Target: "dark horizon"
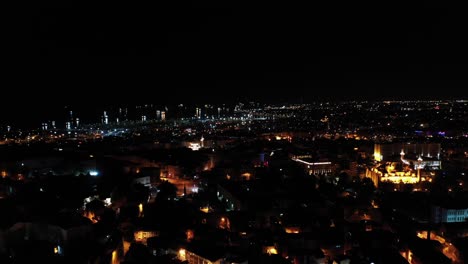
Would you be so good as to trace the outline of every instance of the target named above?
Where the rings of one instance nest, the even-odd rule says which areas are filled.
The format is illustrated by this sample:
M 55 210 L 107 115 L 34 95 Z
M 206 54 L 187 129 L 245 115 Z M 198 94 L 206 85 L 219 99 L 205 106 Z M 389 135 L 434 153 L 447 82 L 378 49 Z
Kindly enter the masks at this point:
M 5 33 L 4 74 L 0 123 L 42 115 L 66 105 L 80 105 L 84 108 L 105 105 L 144 103 L 205 103 L 246 101 L 251 100 L 279 103 L 292 102 L 310 102 L 320 100 L 371 100 L 460 98 L 466 99 L 465 89 L 468 85 L 467 64 L 462 58 L 466 55 L 468 44 L 462 34 L 467 21 L 462 9 L 444 3 L 426 2 L 388 5 L 384 3 L 288 3 L 271 1 L 264 3 L 206 1 L 202 3 L 189 1 L 173 3 L 132 3 L 120 1 L 93 3 L 87 2 L 54 1 L 46 3 L 34 3 L 9 13 L 6 18 L 12 23 Z

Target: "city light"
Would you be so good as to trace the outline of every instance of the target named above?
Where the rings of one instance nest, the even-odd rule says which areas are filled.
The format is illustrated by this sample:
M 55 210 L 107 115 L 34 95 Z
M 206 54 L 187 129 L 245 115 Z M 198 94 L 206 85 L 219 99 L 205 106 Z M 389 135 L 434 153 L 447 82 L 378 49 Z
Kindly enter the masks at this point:
M 200 210 L 201 212 L 208 213 L 211 211 L 209 206 L 204 206 L 206 207 L 201 207 Z
M 186 261 L 187 260 L 186 255 L 186 250 L 184 249 L 180 249 L 178 252 L 178 256 L 179 260 L 184 261 Z
M 119 263 L 118 254 L 117 250 L 113 250 L 115 251 L 112 251 L 112 255 L 111 264 L 117 264 Z
M 271 247 L 267 247 L 266 249 L 266 253 L 270 255 L 274 255 L 278 254 L 278 252 L 276 248 L 272 246 Z
M 139 212 L 139 217 L 143 217 L 143 205 L 141 202 L 138 206 Z
M 332 163 L 330 162 L 308 162 L 298 158 L 292 160 L 294 160 L 294 161 L 306 164 L 307 165 L 312 165 L 310 166 L 319 165 L 329 165 Z
M 299 261 L 305 253 L 320 261 L 345 262 L 355 257 L 376 262 L 371 244 L 361 243 L 359 252 L 351 250 L 366 230 L 386 248 L 391 248 L 409 260 L 424 259 L 430 250 L 444 255 L 457 264 L 458 238 L 466 236 L 463 228 L 452 224 L 466 222 L 468 209 L 464 203 L 466 190 L 464 166 L 468 153 L 464 147 L 466 132 L 443 127 L 445 123 L 461 124 L 468 105 L 456 107 L 452 102 L 438 103 L 440 115 L 433 114 L 433 104 L 413 102 L 354 102 L 326 102 L 280 106 L 253 102 L 219 107 L 197 103 L 179 107 L 143 104 L 127 110 L 105 105 L 96 111 L 92 125 L 85 114 L 77 127 L 77 109 L 72 117 L 57 119 L 57 126 L 51 124 L 49 116 L 34 130 L 15 129 L 8 133 L 5 125 L 0 128 L 0 150 L 5 158 L 0 169 L 0 200 L 9 201 L 23 192 L 23 185 L 31 183 L 31 195 L 20 202 L 29 208 L 35 206 L 42 196 L 60 200 L 60 207 L 84 217 L 85 222 L 112 227 L 104 236 L 93 236 L 94 242 L 110 243 L 105 251 L 96 254 L 114 264 L 120 263 L 136 242 L 153 248 L 148 252 L 161 259 L 169 256 L 192 263 L 232 262 L 229 252 L 245 239 L 278 233 L 291 243 L 283 243 L 276 237 L 266 237 L 252 243 L 259 258 L 272 258 L 288 262 Z M 49 255 L 68 257 L 69 251 L 57 246 L 76 243 L 63 227 L 46 231 L 59 234 L 48 251 Z M 321 252 L 303 252 L 294 242 L 311 240 Z M 172 247 L 166 248 L 165 230 L 183 230 L 182 240 L 169 236 Z M 91 195 L 78 204 L 72 194 L 78 186 L 80 192 Z M 25 212 L 4 212 L 16 214 L 14 219 L 22 219 L 24 213 L 33 220 L 37 209 Z M 326 242 L 310 237 L 309 231 L 318 229 L 322 232 Z M 428 245 L 426 223 L 431 223 L 430 239 L 438 242 L 437 247 Z M 27 227 L 36 230 L 35 223 L 25 224 L 20 222 L 9 231 Z M 398 228 L 398 223 L 413 222 L 411 230 Z M 235 259 L 242 263 L 250 256 L 239 252 Z M 385 231 L 398 238 L 397 242 L 387 241 Z M 65 226 L 74 230 L 83 224 L 79 221 Z M 173 215 L 184 215 L 182 221 L 173 221 Z M 126 234 L 124 242 L 112 232 Z M 137 213 L 138 217 L 132 217 L 132 207 Z M 219 253 L 219 261 L 210 258 Z M 454 109 L 454 115 L 448 111 L 449 107 Z M 56 221 L 46 223 L 54 226 Z
M 190 146 L 188 147 L 194 151 L 198 151 L 201 147 L 200 143 L 196 143 L 192 142 L 188 145 Z

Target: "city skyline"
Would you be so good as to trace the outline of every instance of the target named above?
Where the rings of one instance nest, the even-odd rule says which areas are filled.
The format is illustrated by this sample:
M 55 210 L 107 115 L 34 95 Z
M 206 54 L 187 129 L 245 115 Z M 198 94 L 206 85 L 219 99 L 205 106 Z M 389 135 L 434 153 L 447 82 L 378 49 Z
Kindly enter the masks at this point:
M 448 2 L 320 1 L 91 1 L 57 0 L 19 4 L 19 8 L 6 8 L 2 39 L 2 85 L 0 100 L 0 263 L 155 264 L 266 264 L 355 263 L 384 264 L 462 264 L 468 261 L 468 71 L 465 9 Z
M 357 99 L 349 98 L 345 100 L 338 98 L 322 97 L 316 100 L 306 100 L 302 97 L 295 100 L 291 100 L 275 102 L 252 98 L 234 102 L 233 99 L 224 101 L 180 101 L 176 103 L 170 100 L 159 102 L 122 103 L 112 102 L 88 102 L 84 105 L 77 103 L 64 105 L 43 103 L 39 104 L 31 103 L 11 108 L 7 105 L 0 105 L 0 125 L 2 130 L 8 126 L 23 129 L 39 129 L 47 122 L 52 129 L 51 122 L 55 122 L 57 128 L 62 129 L 66 127 L 68 122 L 78 122 L 82 124 L 105 123 L 103 118 L 107 117 L 109 123 L 128 121 L 156 121 L 161 120 L 161 113 L 164 112 L 165 117 L 169 119 L 191 118 L 204 119 L 215 119 L 224 116 L 231 116 L 235 108 L 243 105 L 247 109 L 257 108 L 264 110 L 270 107 L 279 108 L 286 106 L 316 107 L 323 103 L 334 105 L 373 104 L 379 105 L 385 102 L 390 102 L 397 105 L 401 104 L 409 106 L 423 105 L 435 107 L 448 104 L 468 102 L 466 98 L 460 97 L 447 99 L 439 98 L 429 98 L 425 100 L 405 98 L 405 100 L 398 100 L 398 98 L 387 98 L 387 100 L 361 98 Z M 11 111 L 17 109 L 21 111 Z

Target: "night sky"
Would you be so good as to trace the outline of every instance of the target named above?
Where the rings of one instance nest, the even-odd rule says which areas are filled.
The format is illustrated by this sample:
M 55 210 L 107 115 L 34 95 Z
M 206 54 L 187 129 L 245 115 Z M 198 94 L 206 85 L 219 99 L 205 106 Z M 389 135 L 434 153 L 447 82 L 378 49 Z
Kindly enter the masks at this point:
M 266 101 L 305 101 L 328 99 L 446 98 L 466 95 L 465 89 L 468 83 L 466 55 L 468 44 L 465 38 L 468 17 L 462 9 L 444 2 L 406 3 L 374 1 L 349 1 L 342 3 L 331 1 L 302 1 L 310 4 L 283 1 L 60 1 L 37 1 L 6 12 L 7 22 L 2 38 L 7 45 L 3 49 L 2 118 L 12 115 L 10 109 L 33 110 L 36 114 L 49 111 L 56 106 L 71 104 L 85 107 L 102 104 L 138 102 L 231 101 L 239 99 L 254 99 Z M 23 100 L 30 96 L 35 102 L 31 105 Z M 25 88 L 33 89 L 26 94 Z

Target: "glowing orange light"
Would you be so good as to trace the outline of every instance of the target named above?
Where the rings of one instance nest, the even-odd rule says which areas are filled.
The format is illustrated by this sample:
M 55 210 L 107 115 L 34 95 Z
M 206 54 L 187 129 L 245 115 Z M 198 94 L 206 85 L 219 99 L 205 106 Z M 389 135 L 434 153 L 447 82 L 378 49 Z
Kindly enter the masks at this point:
M 118 255 L 116 250 L 115 249 L 112 253 L 112 258 L 111 262 L 112 264 L 116 264 L 119 263 L 118 259 Z
M 278 254 L 278 252 L 276 248 L 272 247 L 268 247 L 266 250 L 267 254 L 271 254 L 269 255 L 274 254 L 274 255 Z

